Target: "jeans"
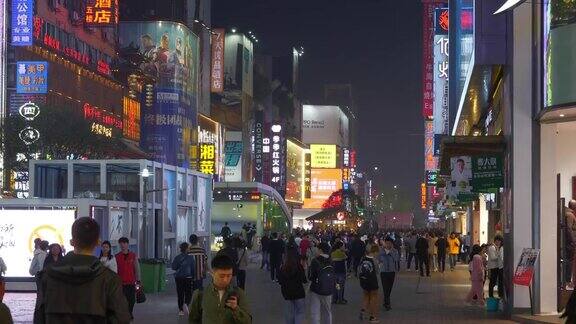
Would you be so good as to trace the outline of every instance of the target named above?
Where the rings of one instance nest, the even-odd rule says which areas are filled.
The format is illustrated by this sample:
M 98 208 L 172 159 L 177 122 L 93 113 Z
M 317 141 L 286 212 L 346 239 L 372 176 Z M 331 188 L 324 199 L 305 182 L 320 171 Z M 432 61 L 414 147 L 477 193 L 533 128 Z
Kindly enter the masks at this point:
M 424 276 L 424 266 L 426 270 L 426 276 L 430 276 L 430 261 L 428 255 L 421 255 L 417 257 L 420 269 L 420 276 Z
M 133 318 L 133 311 L 135 303 L 136 292 L 136 288 L 135 285 L 123 285 L 122 287 L 124 296 L 125 296 L 128 303 L 129 311 L 132 318 Z
M 418 257 L 416 253 L 410 253 L 408 254 L 407 263 L 407 269 L 409 270 L 411 267 L 412 259 L 414 259 L 415 269 L 415 270 L 419 270 Z
M 237 286 L 242 289 L 245 290 L 246 274 L 246 270 L 239 269 L 237 272 Z
M 336 283 L 336 288 L 333 295 L 332 301 L 336 303 L 342 302 L 344 299 L 344 295 L 346 279 L 346 273 L 335 273 Z
M 438 271 L 438 261 L 437 254 L 433 254 L 429 255 L 431 262 L 431 269 L 433 266 L 434 270 L 434 271 Z
M 294 300 L 285 300 L 285 324 L 303 324 L 305 320 L 306 314 L 306 307 L 305 298 Z
M 438 267 L 439 271 L 443 273 L 445 271 L 446 259 L 446 255 L 444 254 L 439 254 L 438 257 Z
M 262 251 L 262 258 L 261 265 L 260 269 L 263 269 L 266 264 L 266 270 L 270 270 L 269 254 L 270 253 L 266 251 Z
M 192 278 L 175 278 L 176 285 L 178 305 L 179 310 L 183 312 L 183 307 L 184 303 L 189 306 L 191 301 L 192 295 Z
M 384 306 L 391 306 L 391 304 L 390 297 L 394 282 L 396 273 L 394 272 L 381 272 L 380 275 L 382 283 L 383 292 L 384 298 Z
M 458 258 L 458 254 L 449 254 L 450 267 L 452 271 L 456 266 L 457 258 Z
M 311 324 L 332 324 L 331 301 L 332 296 L 330 295 L 327 296 L 319 295 L 313 292 L 310 292 L 310 304 Z
M 281 260 L 271 260 L 270 263 L 270 273 L 272 281 L 276 280 L 280 271 L 281 264 Z
M 504 298 L 503 272 L 503 269 L 490 269 L 489 293 L 489 297 L 494 297 L 494 286 L 498 285 L 498 295 L 500 299 Z

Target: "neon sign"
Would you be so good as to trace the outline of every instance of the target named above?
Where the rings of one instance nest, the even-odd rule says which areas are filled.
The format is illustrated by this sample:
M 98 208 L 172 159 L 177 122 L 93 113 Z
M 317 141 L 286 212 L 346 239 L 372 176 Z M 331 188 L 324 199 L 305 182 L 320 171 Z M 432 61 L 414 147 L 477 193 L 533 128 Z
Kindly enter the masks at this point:
M 121 118 L 114 115 L 103 110 L 93 106 L 88 103 L 85 103 L 83 109 L 84 107 L 84 117 L 86 120 L 90 120 L 108 127 L 113 127 L 123 131 L 123 122 Z

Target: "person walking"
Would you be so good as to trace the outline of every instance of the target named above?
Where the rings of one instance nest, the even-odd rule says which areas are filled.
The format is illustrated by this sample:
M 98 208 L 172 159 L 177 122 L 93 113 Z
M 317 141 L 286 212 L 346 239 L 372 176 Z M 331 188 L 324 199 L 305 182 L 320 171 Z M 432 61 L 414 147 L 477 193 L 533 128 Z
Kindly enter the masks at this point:
M 136 284 L 140 282 L 140 270 L 137 255 L 129 250 L 129 240 L 125 237 L 121 237 L 118 241 L 121 251 L 115 256 L 118 269 L 118 274 L 122 282 L 122 289 L 128 304 L 129 312 L 132 319 L 133 319 L 133 311 L 135 303 L 136 291 Z
M 311 259 L 312 252 L 312 243 L 308 234 L 306 234 L 302 239 L 299 245 L 300 249 L 300 255 L 303 260 L 305 260 L 305 261 L 306 266 Z
M 101 250 L 99 259 L 104 266 L 109 269 L 115 273 L 118 273 L 116 259 L 112 253 L 111 249 L 111 245 L 109 241 L 105 241 L 101 243 Z
M 237 268 L 237 286 L 245 291 L 246 276 L 246 272 L 248 265 L 247 244 L 239 238 L 236 245 L 236 249 L 238 257 Z
M 234 263 L 226 254 L 219 254 L 212 259 L 211 266 L 211 274 L 212 280 L 204 290 L 196 290 L 193 294 L 188 321 L 189 324 L 252 324 L 252 316 L 248 307 L 247 297 L 241 288 L 236 287 L 232 284 Z
M 411 271 L 411 264 L 413 259 L 414 259 L 415 269 L 417 271 L 419 270 L 419 266 L 418 261 L 416 244 L 418 240 L 418 238 L 416 234 L 411 232 L 407 240 L 405 240 L 405 248 L 407 252 L 407 271 Z
M 43 269 L 45 269 L 52 264 L 57 262 L 61 260 L 63 257 L 63 252 L 62 247 L 58 244 L 54 243 L 48 246 L 49 253 L 46 257 L 43 265 Z
M 438 239 L 435 244 L 437 249 L 438 261 L 438 268 L 441 273 L 445 273 L 446 256 L 448 249 L 448 242 L 446 238 L 445 237 L 444 233 L 441 233 Z
M 193 275 L 192 284 L 192 292 L 203 289 L 203 282 L 206 277 L 207 271 L 207 262 L 208 258 L 205 249 L 199 245 L 199 240 L 197 235 L 193 234 L 189 236 L 189 242 L 190 244 L 188 252 L 194 259 L 194 263 L 196 267 Z
M 34 254 L 29 268 L 29 272 L 31 276 L 37 276 L 38 273 L 43 270 L 45 260 L 48 254 L 47 250 L 49 245 L 47 241 L 43 241 L 37 238 L 34 242 L 35 246 Z
M 485 302 L 484 295 L 484 263 L 483 259 L 481 255 L 481 247 L 478 245 L 474 245 L 471 252 L 470 259 L 471 286 L 470 290 L 466 298 L 467 303 L 472 303 L 476 300 L 483 306 Z
M 331 299 L 334 292 L 336 283 L 334 269 L 329 255 L 330 251 L 330 247 L 327 243 L 323 242 L 318 245 L 319 252 L 320 254 L 313 259 L 310 264 L 308 277 L 311 283 L 310 286 L 310 302 L 311 324 L 331 324 L 332 322 Z
M 497 234 L 494 239 L 494 243 L 488 247 L 488 253 L 487 251 L 488 258 L 487 263 L 487 267 L 489 271 L 489 297 L 494 298 L 494 288 L 497 284 L 498 288 L 498 295 L 500 299 L 504 299 L 503 273 L 504 263 L 504 259 L 503 238 Z
M 430 267 L 428 237 L 428 232 L 423 235 L 418 237 L 416 244 L 417 258 L 419 266 L 420 272 L 420 276 L 424 278 L 424 267 L 425 271 L 427 277 L 430 277 Z
M 366 252 L 366 245 L 361 239 L 359 235 L 356 235 L 351 245 L 351 247 L 350 252 L 353 259 L 353 263 L 352 265 L 355 276 L 357 277 L 358 275 L 357 271 L 359 264 Z
M 378 264 L 375 260 L 379 253 L 379 247 L 376 245 L 372 245 L 367 255 L 363 257 L 358 270 L 358 273 L 360 285 L 363 290 L 363 299 L 362 306 L 359 317 L 362 320 L 367 317 L 367 313 L 369 317 L 368 319 L 370 323 L 379 323 L 378 316 L 378 292 L 379 288 L 377 274 L 379 271 Z
M 438 270 L 438 255 L 436 243 L 438 239 L 434 233 L 430 233 L 428 240 L 428 244 L 429 248 L 428 252 L 429 262 L 431 263 L 430 268 L 435 272 L 439 271 Z
M 270 242 L 270 238 L 268 237 L 268 233 L 265 233 L 263 237 L 260 240 L 262 256 L 261 265 L 260 269 L 263 269 L 265 265 L 266 266 L 266 270 L 270 272 L 269 252 Z
M 304 324 L 306 315 L 305 291 L 304 286 L 307 282 L 305 271 L 300 261 L 300 256 L 296 253 L 287 253 L 286 259 L 279 272 L 278 277 L 281 288 L 282 295 L 285 300 L 285 324 Z
M 336 288 L 331 301 L 335 304 L 347 304 L 347 301 L 344 297 L 345 287 L 347 274 L 346 267 L 347 257 L 346 253 L 344 249 L 344 245 L 342 241 L 335 242 L 335 244 L 331 254 L 331 257 L 334 268 L 334 272 L 336 277 Z
M 449 255 L 450 267 L 451 271 L 454 271 L 458 257 L 460 253 L 460 243 L 454 232 L 453 231 L 448 239 L 448 251 Z
M 189 246 L 187 242 L 180 243 L 180 254 L 174 258 L 171 267 L 175 271 L 174 275 L 175 279 L 177 294 L 177 300 L 179 312 L 179 316 L 184 316 L 184 310 L 188 311 L 187 305 L 190 305 L 192 294 L 192 281 L 196 267 L 194 257 L 188 254 Z
M 100 232 L 100 228 L 97 222 L 89 217 L 80 217 L 73 223 L 71 244 L 75 249 L 63 257 L 61 261 L 47 268 L 41 280 L 37 306 L 34 312 L 34 323 L 109 323 L 128 324 L 131 318 L 127 303 L 122 291 L 122 281 L 115 273 L 103 266 L 99 259 L 92 255 L 97 245 Z
M 400 257 L 399 252 L 395 249 L 394 244 L 394 240 L 388 236 L 384 241 L 384 245 L 378 256 L 379 265 L 380 271 L 380 276 L 381 280 L 384 299 L 384 307 L 387 311 L 391 310 L 391 300 L 390 298 L 396 275 L 399 270 L 399 263 Z
M 221 230 L 220 235 L 221 237 L 222 235 L 223 240 L 225 240 L 231 236 L 232 232 L 229 226 L 228 227 L 228 222 L 225 222 L 225 223 Z
M 277 282 L 277 275 L 280 269 L 282 262 L 282 258 L 285 251 L 285 244 L 283 240 L 279 239 L 278 234 L 276 232 L 272 234 L 272 239 L 270 243 L 269 251 L 270 255 L 270 265 L 271 269 L 270 270 L 271 280 Z

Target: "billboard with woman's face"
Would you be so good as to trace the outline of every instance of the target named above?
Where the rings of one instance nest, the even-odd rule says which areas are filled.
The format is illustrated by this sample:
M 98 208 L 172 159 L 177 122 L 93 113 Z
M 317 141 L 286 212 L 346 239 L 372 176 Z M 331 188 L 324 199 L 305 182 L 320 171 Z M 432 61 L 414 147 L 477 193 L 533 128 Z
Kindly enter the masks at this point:
M 142 110 L 142 130 L 141 143 L 143 148 L 150 153 L 155 161 L 185 167 L 189 167 L 189 149 L 192 131 L 196 127 L 199 57 L 199 39 L 186 26 L 179 23 L 163 21 L 159 22 L 126 22 L 120 24 L 119 39 L 120 46 L 124 52 L 132 53 L 136 51 L 140 54 L 140 69 L 153 81 L 153 107 L 144 106 Z

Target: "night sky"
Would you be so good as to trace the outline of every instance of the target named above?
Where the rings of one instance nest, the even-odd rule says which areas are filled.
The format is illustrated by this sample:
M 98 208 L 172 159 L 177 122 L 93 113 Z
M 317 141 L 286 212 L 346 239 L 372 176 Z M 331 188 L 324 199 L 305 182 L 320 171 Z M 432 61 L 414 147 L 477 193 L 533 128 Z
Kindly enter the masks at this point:
M 327 83 L 349 83 L 353 84 L 354 98 L 359 111 L 359 158 L 362 170 L 378 164 L 382 170 L 379 186 L 391 186 L 396 184 L 413 195 L 416 205 L 419 198 L 419 185 L 423 177 L 423 120 L 421 116 L 421 61 L 422 17 L 420 0 L 288 0 L 212 0 L 212 26 L 217 27 L 237 27 L 239 31 L 253 31 L 259 40 L 257 51 L 273 55 L 290 55 L 292 46 L 304 46 L 302 81 L 305 87 L 304 98 L 312 103 L 323 98 L 323 85 Z

